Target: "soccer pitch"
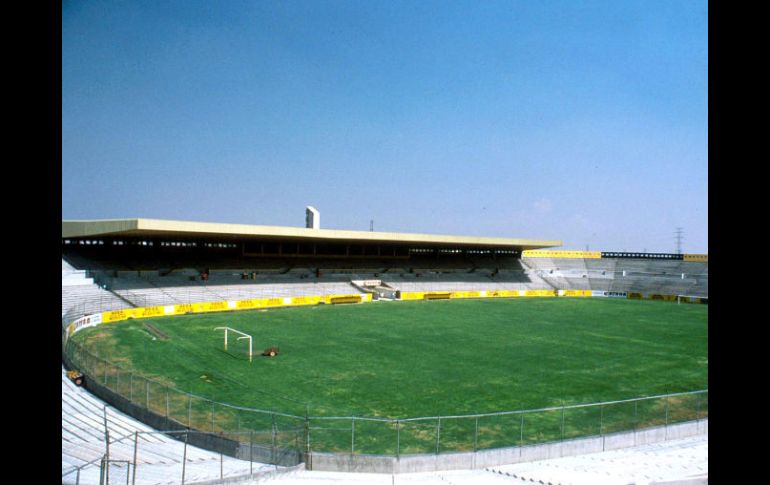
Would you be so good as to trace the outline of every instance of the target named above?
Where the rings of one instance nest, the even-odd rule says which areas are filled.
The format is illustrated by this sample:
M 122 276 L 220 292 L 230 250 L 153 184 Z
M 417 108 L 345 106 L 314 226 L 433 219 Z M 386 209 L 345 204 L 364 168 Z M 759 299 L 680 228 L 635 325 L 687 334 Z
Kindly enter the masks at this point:
M 679 305 L 666 302 L 595 298 L 513 298 L 499 299 L 388 302 L 188 315 L 129 321 L 83 330 L 73 337 L 93 353 L 136 374 L 151 377 L 174 388 L 222 403 L 310 416 L 360 416 L 398 418 L 484 413 L 616 400 L 708 388 L 708 307 L 704 305 Z M 249 363 L 246 341 L 231 340 L 225 352 L 221 327 L 226 326 L 252 336 L 255 356 Z M 281 348 L 278 357 L 261 357 L 261 351 L 272 346 Z

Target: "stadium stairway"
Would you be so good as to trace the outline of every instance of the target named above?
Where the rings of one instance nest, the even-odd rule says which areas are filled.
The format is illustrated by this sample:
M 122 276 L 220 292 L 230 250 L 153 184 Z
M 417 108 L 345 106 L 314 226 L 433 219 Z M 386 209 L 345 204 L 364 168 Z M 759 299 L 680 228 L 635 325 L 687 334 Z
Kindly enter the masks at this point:
M 569 286 L 559 273 L 554 274 L 554 270 L 558 270 L 558 267 L 554 267 L 551 259 L 547 257 L 547 260 L 536 258 L 521 259 L 521 264 L 527 274 L 531 276 L 535 276 L 547 285 L 544 289 L 568 289 Z

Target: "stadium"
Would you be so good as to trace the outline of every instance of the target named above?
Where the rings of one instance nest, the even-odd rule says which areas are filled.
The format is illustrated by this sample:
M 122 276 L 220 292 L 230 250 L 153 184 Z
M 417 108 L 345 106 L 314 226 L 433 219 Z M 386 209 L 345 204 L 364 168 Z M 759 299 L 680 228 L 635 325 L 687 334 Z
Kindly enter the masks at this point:
M 253 483 L 258 480 L 309 481 L 326 473 L 355 473 L 363 483 L 386 483 L 429 472 L 419 483 L 523 483 L 529 480 L 564 484 L 584 464 L 568 461 L 600 453 L 632 469 L 632 451 L 687 453 L 687 439 L 701 444 L 708 434 L 708 254 L 559 250 L 562 241 L 320 229 L 317 211 L 308 207 L 305 227 L 264 226 L 149 219 L 62 220 L 62 483 Z M 649 478 L 647 484 L 676 479 L 707 480 L 707 468 Z M 521 468 L 543 460 L 563 460 L 553 467 Z

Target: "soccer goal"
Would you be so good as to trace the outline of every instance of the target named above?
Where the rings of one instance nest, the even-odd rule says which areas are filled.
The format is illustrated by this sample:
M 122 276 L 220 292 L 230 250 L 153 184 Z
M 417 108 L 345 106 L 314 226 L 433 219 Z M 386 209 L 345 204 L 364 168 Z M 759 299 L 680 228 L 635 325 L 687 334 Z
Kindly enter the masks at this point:
M 248 351 L 249 361 L 252 362 L 253 348 L 252 340 L 252 336 L 231 328 L 229 327 L 217 327 L 214 331 L 224 330 L 224 348 L 226 352 L 228 349 L 228 336 L 230 331 L 242 336 L 236 338 L 236 342 L 239 340 L 248 339 Z
M 708 296 L 692 295 L 677 295 L 677 304 L 686 303 L 708 303 Z

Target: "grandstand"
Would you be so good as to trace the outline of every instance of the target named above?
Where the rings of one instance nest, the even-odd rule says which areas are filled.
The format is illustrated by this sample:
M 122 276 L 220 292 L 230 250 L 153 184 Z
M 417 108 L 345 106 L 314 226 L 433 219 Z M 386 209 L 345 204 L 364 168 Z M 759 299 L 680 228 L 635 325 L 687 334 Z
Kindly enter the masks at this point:
M 648 298 L 696 295 L 706 304 L 708 296 L 708 261 L 705 255 L 613 253 L 551 250 L 562 241 L 468 237 L 327 230 L 134 219 L 98 221 L 62 221 L 62 328 L 82 317 L 114 311 L 265 299 L 291 300 L 295 298 L 347 296 L 398 299 L 407 294 L 478 292 L 583 291 L 601 296 L 608 294 Z M 112 460 L 134 463 L 143 471 L 138 483 L 160 483 L 164 476 L 179 477 L 185 461 L 191 482 L 278 469 L 266 463 L 255 463 L 192 447 L 182 452 L 183 443 L 129 417 L 75 386 L 65 376 L 62 368 L 62 483 L 98 483 L 108 435 Z M 142 455 L 133 460 L 134 433 L 142 433 Z
M 135 306 L 114 293 L 105 290 L 94 283 L 93 278 L 87 277 L 85 270 L 77 270 L 62 258 L 62 319 L 67 320 L 72 320 L 85 315 L 89 315 L 105 311 L 128 308 Z
M 680 294 L 684 293 L 703 295 L 708 295 L 708 263 L 646 259 L 642 256 L 637 259 L 619 258 L 584 259 L 559 259 L 549 258 L 542 260 L 538 258 L 525 258 L 526 263 L 546 279 L 552 279 L 558 289 L 586 289 L 599 291 L 638 292 L 644 294 Z
M 189 483 L 235 477 L 264 474 L 275 471 L 277 467 L 237 459 L 184 444 L 133 419 L 101 401 L 69 380 L 62 367 L 62 484 L 85 484 L 100 483 L 101 475 L 106 471 L 102 467 L 102 459 L 109 453 L 111 479 L 110 483 L 126 482 L 127 478 L 136 476 L 134 483 L 145 484 L 168 483 L 170 477 L 183 477 L 183 460 L 185 464 L 184 474 Z M 142 470 L 135 474 L 129 462 Z
M 98 311 L 109 307 L 122 308 L 273 297 L 287 297 L 364 292 L 353 280 L 378 280 L 384 289 L 405 292 L 525 290 L 583 290 L 708 296 L 708 260 L 672 254 L 612 253 L 543 250 L 560 245 L 560 241 L 422 235 L 253 226 L 136 219 L 108 221 L 62 221 L 63 289 L 65 270 L 69 275 L 63 295 L 63 310 Z

